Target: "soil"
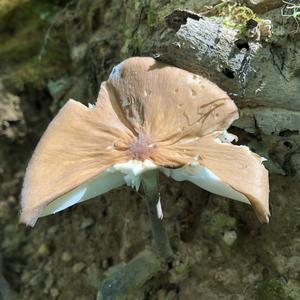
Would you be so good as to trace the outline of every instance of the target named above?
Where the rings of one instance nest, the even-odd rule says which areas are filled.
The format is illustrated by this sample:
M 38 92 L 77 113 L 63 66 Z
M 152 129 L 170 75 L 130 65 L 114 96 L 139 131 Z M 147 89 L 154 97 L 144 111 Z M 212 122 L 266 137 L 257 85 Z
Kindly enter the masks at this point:
M 144 249 L 151 247 L 151 231 L 145 206 L 140 195 L 128 187 L 123 187 L 52 216 L 40 219 L 33 229 L 19 224 L 20 194 L 25 169 L 34 148 L 47 125 L 59 109 L 70 97 L 86 104 L 95 101 L 101 80 L 105 80 L 114 65 L 126 57 L 141 54 L 144 43 L 159 30 L 164 17 L 174 9 L 180 7 L 200 12 L 204 6 L 218 1 L 183 1 L 179 0 L 153 1 L 86 0 L 72 1 L 36 1 L 12 0 L 0 2 L 0 251 L 2 262 L 0 269 L 0 296 L 3 278 L 17 294 L 16 299 L 24 300 L 35 299 L 79 300 L 96 299 L 98 285 L 116 265 L 129 261 Z M 251 207 L 209 193 L 189 183 L 173 181 L 161 175 L 160 182 L 164 221 L 175 255 L 167 270 L 163 270 L 127 299 L 147 299 L 170 300 L 181 299 L 270 300 L 277 299 L 300 300 L 300 241 L 299 136 L 299 130 L 287 128 L 284 134 L 268 132 L 262 120 L 258 118 L 260 137 L 247 128 L 249 115 L 245 114 L 246 118 L 233 131 L 241 136 L 242 141 L 254 147 L 261 154 L 267 153 L 270 160 L 270 184 L 271 220 L 269 225 L 260 225 Z M 267 16 L 278 16 L 280 9 L 269 11 L 259 1 L 258 12 L 267 12 Z M 300 42 L 299 32 L 290 36 L 282 24 L 280 35 Z M 300 67 L 291 64 L 286 67 L 291 69 L 294 77 L 299 79 Z M 296 29 L 296 23 L 290 18 L 287 25 Z M 297 123 L 298 113 L 295 108 L 293 122 Z M 254 11 L 256 1 L 248 1 Z M 286 99 L 291 111 L 293 105 Z

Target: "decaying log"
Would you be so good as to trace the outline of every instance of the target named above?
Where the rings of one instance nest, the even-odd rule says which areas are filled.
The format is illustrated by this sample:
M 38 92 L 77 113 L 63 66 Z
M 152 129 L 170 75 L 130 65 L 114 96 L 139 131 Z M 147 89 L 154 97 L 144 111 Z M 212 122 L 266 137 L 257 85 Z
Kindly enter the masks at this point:
M 238 31 L 222 24 L 220 20 L 205 17 L 189 11 L 177 10 L 165 18 L 166 26 L 150 41 L 145 46 L 145 54 L 149 54 L 162 61 L 196 73 L 205 75 L 229 93 L 231 97 L 235 100 L 241 111 L 241 118 L 234 125 L 253 135 L 250 139 L 249 146 L 258 151 L 269 160 L 268 167 L 271 172 L 296 175 L 296 166 L 299 162 L 292 164 L 300 150 L 299 146 L 300 142 L 299 134 L 300 130 L 300 38 L 296 36 L 292 39 L 286 33 L 287 39 L 282 45 L 272 38 L 268 41 L 260 40 L 248 40 L 240 35 Z M 278 25 L 280 31 L 283 27 Z
M 283 69 L 281 64 L 278 60 L 276 50 L 271 43 L 253 42 L 241 39 L 237 30 L 225 26 L 219 21 L 204 17 L 191 12 L 177 10 L 165 18 L 168 27 L 152 45 L 152 51 L 158 59 L 188 70 L 197 73 L 202 73 L 209 77 L 221 87 L 236 97 L 243 107 L 242 103 L 246 101 L 252 105 L 279 107 L 287 109 L 300 109 L 300 101 L 299 97 L 300 85 L 300 81 L 298 77 L 294 77 Z
M 283 5 L 283 1 L 281 0 L 246 0 L 246 4 L 256 12 L 261 13 L 263 13 L 271 10 L 272 9 L 280 7 Z

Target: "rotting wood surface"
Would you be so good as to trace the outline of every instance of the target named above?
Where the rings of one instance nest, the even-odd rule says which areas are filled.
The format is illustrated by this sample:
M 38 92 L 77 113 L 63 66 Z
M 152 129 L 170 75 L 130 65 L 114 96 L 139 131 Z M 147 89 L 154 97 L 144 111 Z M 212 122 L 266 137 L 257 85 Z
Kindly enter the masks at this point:
M 176 10 L 165 18 L 166 26 L 159 32 L 146 45 L 144 52 L 164 62 L 171 64 L 198 74 L 202 74 L 218 84 L 222 88 L 235 100 L 241 111 L 241 118 L 234 125 L 257 137 L 249 142 L 250 147 L 255 148 L 268 159 L 267 165 L 271 173 L 297 175 L 298 158 L 300 150 L 298 146 L 300 127 L 300 80 L 299 76 L 300 64 L 299 54 L 300 40 L 296 33 L 293 40 L 287 35 L 283 41 L 277 31 L 282 30 L 283 26 L 275 24 L 275 35 L 267 41 L 259 40 L 248 40 L 240 36 L 239 32 L 222 24 L 220 20 L 205 17 L 190 11 Z

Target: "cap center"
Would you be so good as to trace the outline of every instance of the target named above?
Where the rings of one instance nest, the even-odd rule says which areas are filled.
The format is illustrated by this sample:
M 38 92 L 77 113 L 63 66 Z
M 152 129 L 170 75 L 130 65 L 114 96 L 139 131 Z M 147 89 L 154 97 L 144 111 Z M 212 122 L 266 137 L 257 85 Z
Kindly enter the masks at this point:
M 143 133 L 139 133 L 139 135 L 136 139 L 132 141 L 128 148 L 132 155 L 133 155 L 134 159 L 143 160 L 144 160 L 150 157 L 156 147 L 149 135 Z

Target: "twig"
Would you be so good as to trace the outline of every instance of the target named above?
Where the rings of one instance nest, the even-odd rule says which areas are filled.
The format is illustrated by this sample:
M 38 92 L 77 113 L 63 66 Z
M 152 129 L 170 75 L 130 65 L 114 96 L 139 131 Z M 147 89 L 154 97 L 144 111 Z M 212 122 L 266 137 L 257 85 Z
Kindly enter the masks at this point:
M 295 31 L 293 32 L 297 33 L 299 30 L 299 22 L 298 18 L 300 15 L 300 4 L 296 4 L 288 2 L 289 1 L 282 0 L 282 1 L 285 5 L 281 10 L 281 16 L 286 17 L 293 17 L 297 25 L 297 27 Z M 286 14 L 285 15 L 284 10 L 293 10 L 293 13 L 291 14 Z

